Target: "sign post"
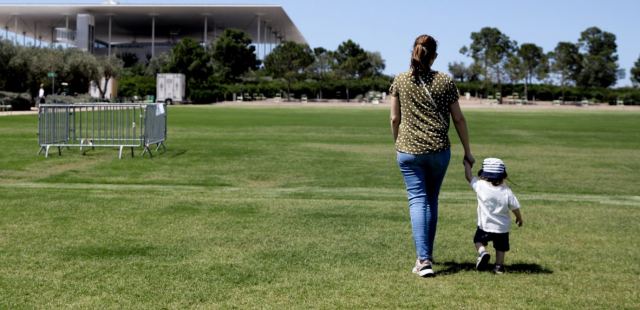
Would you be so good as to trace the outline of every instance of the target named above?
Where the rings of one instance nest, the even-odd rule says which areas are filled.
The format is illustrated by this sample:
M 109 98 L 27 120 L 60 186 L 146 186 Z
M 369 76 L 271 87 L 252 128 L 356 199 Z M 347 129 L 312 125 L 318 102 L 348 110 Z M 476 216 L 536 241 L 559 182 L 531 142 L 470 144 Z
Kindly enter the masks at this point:
M 55 78 L 57 74 L 54 72 L 48 72 L 47 76 L 51 78 L 52 80 L 52 90 L 51 94 L 52 96 L 55 92 L 54 91 L 55 82 Z

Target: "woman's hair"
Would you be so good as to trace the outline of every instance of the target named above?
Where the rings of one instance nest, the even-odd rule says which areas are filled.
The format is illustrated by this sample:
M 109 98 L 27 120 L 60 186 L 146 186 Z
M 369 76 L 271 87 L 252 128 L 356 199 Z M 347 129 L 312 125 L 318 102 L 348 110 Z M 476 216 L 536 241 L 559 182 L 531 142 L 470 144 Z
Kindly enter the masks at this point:
M 415 40 L 413 48 L 410 67 L 414 76 L 416 76 L 421 72 L 429 72 L 431 68 L 430 67 L 431 61 L 436 57 L 437 43 L 435 39 L 431 36 L 425 34 L 418 36 Z
M 503 173 L 502 173 L 501 177 L 497 178 L 489 178 L 482 176 L 482 174 L 483 170 L 481 168 L 478 172 L 478 176 L 481 179 L 491 183 L 494 186 L 498 186 L 503 183 L 505 179 L 507 179 L 508 176 L 506 171 Z

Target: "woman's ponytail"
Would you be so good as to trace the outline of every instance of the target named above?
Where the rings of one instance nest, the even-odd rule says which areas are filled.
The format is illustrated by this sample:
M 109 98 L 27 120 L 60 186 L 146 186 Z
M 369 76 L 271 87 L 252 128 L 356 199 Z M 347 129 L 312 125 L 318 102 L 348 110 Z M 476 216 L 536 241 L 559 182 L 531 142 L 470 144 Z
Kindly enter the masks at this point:
M 437 44 L 436 40 L 432 37 L 428 35 L 421 35 L 416 38 L 414 43 L 411 60 L 411 64 L 412 74 L 415 76 L 422 72 L 428 72 L 431 70 L 430 66 L 432 61 L 436 56 Z

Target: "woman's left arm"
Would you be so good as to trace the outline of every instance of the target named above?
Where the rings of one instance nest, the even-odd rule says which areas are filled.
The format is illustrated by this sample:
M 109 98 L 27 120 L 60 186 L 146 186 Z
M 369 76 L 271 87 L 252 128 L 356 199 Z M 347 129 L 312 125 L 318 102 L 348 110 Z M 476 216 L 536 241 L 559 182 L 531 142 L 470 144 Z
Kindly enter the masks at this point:
M 451 116 L 453 120 L 454 125 L 459 137 L 463 147 L 464 151 L 464 161 L 469 162 L 471 166 L 474 164 L 475 160 L 471 152 L 469 141 L 468 129 L 465 118 L 462 112 L 458 101 L 456 100 L 451 106 Z
M 400 104 L 398 96 L 392 96 L 391 101 L 390 115 L 391 129 L 394 141 L 394 143 L 397 139 L 398 135 L 398 131 L 401 120 L 401 117 Z

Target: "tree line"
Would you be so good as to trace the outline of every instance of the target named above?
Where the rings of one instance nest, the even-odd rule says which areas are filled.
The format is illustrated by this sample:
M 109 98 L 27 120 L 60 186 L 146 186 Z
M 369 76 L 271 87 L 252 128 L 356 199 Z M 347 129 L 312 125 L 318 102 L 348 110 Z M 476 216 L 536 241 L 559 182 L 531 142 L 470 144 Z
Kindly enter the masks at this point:
M 48 48 L 38 48 L 13 45 L 10 41 L 2 40 L 0 44 L 0 90 L 15 92 L 27 92 L 34 97 L 41 85 L 45 85 L 46 89 L 51 89 L 52 82 L 56 84 L 55 89 L 61 90 L 61 82 L 69 84 L 64 88 L 71 93 L 86 93 L 92 80 L 103 94 L 107 86 L 99 82 L 102 77 L 109 78 L 118 75 L 122 68 L 123 64 L 121 60 L 115 57 L 97 57 L 93 55 L 76 49 Z M 51 77 L 51 73 L 56 74 Z
M 170 52 L 160 59 L 162 72 L 185 73 L 190 87 L 190 95 L 197 101 L 228 99 L 231 93 L 238 93 L 248 90 L 271 94 L 281 91 L 287 96 L 292 93 L 292 86 L 300 88 L 298 82 L 304 81 L 307 85 L 303 88 L 319 97 L 323 97 L 323 89 L 336 84 L 330 82 L 341 81 L 345 98 L 353 98 L 349 87 L 357 80 L 371 81 L 371 85 L 379 85 L 381 79 L 388 83 L 388 78 L 381 73 L 385 67 L 384 61 L 379 53 L 367 51 L 351 40 L 343 41 L 334 52 L 321 47 L 312 49 L 306 44 L 286 41 L 274 48 L 262 62 L 256 58 L 255 48 L 249 35 L 239 30 L 227 29 L 207 49 L 192 39 L 183 39 Z M 335 89 L 329 95 L 335 97 Z
M 136 54 L 116 51 L 112 57 L 97 56 L 74 49 L 25 47 L 13 45 L 8 41 L 0 41 L 0 89 L 15 92 L 27 92 L 34 97 L 42 83 L 48 91 L 55 82 L 55 89 L 62 90 L 60 83 L 65 82 L 68 93 L 86 93 L 90 82 L 95 82 L 103 97 L 108 79 L 117 77 L 119 81 L 119 95 L 124 97 L 155 95 L 155 76 L 159 73 L 184 73 L 187 79 L 187 95 L 200 102 L 229 99 L 230 94 L 248 90 L 270 93 L 281 92 L 286 96 L 295 91 L 309 92 L 321 97 L 325 93 L 330 97 L 335 96 L 353 98 L 350 88 L 356 87 L 358 93 L 367 88 L 386 89 L 390 77 L 382 75 L 386 64 L 379 53 L 367 51 L 351 40 L 345 41 L 334 51 L 319 47 L 312 49 L 307 45 L 288 41 L 277 46 L 266 57 L 263 62 L 257 59 L 255 47 L 247 33 L 234 29 L 226 29 L 219 38 L 206 47 L 189 37 L 179 41 L 169 52 L 153 58 L 139 59 Z M 57 74 L 55 79 L 47 78 L 50 72 Z
M 469 57 L 474 61 L 468 66 L 461 62 L 454 62 L 449 64 L 449 70 L 455 79 L 461 82 L 482 81 L 481 90 L 485 92 L 494 87 L 498 91 L 502 91 L 502 86 L 505 82 L 520 83 L 524 84 L 524 97 L 529 100 L 529 86 L 536 80 L 542 83 L 552 85 L 556 79 L 563 92 L 561 96 L 564 100 L 564 91 L 567 86 L 573 86 L 585 90 L 589 89 L 608 88 L 615 85 L 617 80 L 625 77 L 625 71 L 619 68 L 616 40 L 616 36 L 597 27 L 591 27 L 583 31 L 576 42 L 559 42 L 552 51 L 545 52 L 543 48 L 533 43 L 527 43 L 519 44 L 497 28 L 485 27 L 479 31 L 470 33 L 471 43 L 461 48 L 460 53 Z M 640 82 L 640 56 L 634 67 L 630 70 L 631 80 L 634 86 L 638 86 Z
M 139 59 L 136 54 L 115 52 L 113 57 L 98 56 L 72 49 L 15 46 L 10 41 L 0 41 L 0 89 L 16 92 L 27 92 L 34 97 L 42 83 L 48 91 L 55 82 L 54 88 L 60 90 L 62 82 L 68 83 L 64 90 L 70 94 L 85 93 L 92 80 L 104 96 L 107 81 L 116 76 L 119 80 L 119 95 L 125 97 L 155 95 L 155 76 L 159 73 L 184 73 L 187 79 L 187 95 L 195 102 L 210 102 L 230 99 L 233 93 L 262 93 L 270 97 L 280 93 L 286 96 L 304 94 L 319 98 L 353 98 L 370 90 L 386 91 L 391 77 L 382 74 L 386 64 L 380 53 L 368 51 L 351 40 L 344 41 L 334 51 L 321 47 L 311 48 L 306 44 L 284 42 L 273 49 L 262 62 L 257 59 L 255 47 L 249 35 L 240 30 L 226 29 L 219 38 L 207 46 L 188 38 L 181 40 L 169 52 L 153 58 Z M 471 33 L 471 43 L 459 51 L 474 60 L 470 65 L 459 62 L 449 63 L 449 70 L 455 79 L 463 83 L 460 88 L 486 94 L 492 91 L 515 90 L 522 84 L 525 98 L 530 99 L 531 84 L 553 85 L 556 80 L 561 93 L 557 89 L 536 87 L 534 93 L 565 98 L 565 91 L 574 96 L 587 96 L 588 90 L 609 88 L 625 75 L 619 67 L 615 35 L 592 26 L 582 32 L 576 42 L 559 42 L 554 50 L 546 52 L 534 43 L 519 44 L 496 28 L 486 27 Z M 640 57 L 629 73 L 634 86 L 640 85 Z M 47 76 L 50 72 L 57 74 L 53 80 Z

